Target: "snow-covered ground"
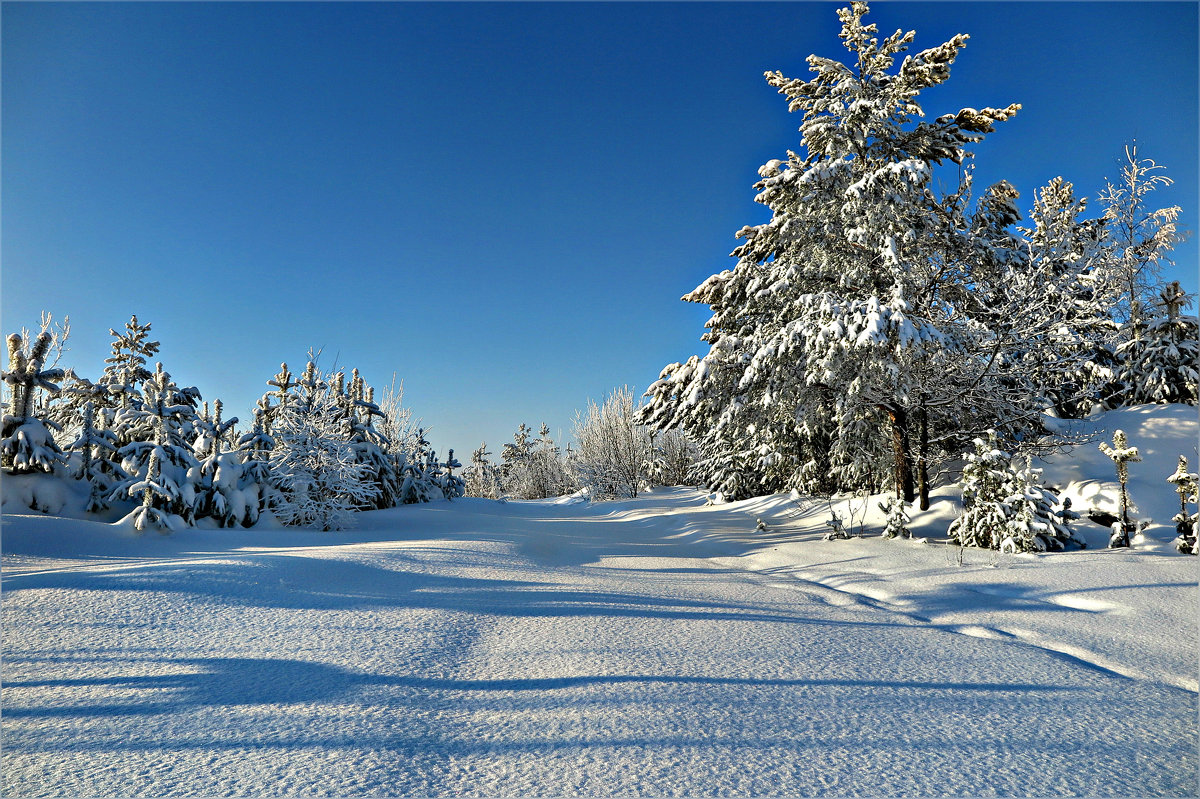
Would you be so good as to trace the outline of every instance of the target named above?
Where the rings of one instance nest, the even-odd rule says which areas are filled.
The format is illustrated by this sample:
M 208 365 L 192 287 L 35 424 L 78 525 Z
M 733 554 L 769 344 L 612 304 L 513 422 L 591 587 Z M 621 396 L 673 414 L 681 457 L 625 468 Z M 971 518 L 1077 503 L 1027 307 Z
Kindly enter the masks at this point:
M 913 526 L 918 540 L 882 540 L 875 500 L 842 500 L 843 516 L 866 507 L 865 538 L 822 542 L 830 507 L 777 496 L 713 506 L 696 490 L 661 489 L 632 501 L 592 504 L 569 500 L 500 503 L 470 499 L 368 513 L 349 531 L 195 529 L 138 536 L 122 524 L 4 511 L 3 788 L 4 796 L 221 795 L 1176 795 L 1197 794 L 1197 558 L 1175 553 L 1171 523 L 1177 500 L 1165 480 L 1180 453 L 1196 464 L 1195 408 L 1134 408 L 1081 423 L 1084 433 L 1124 429 L 1146 459 L 1132 467 L 1131 495 L 1152 524 L 1131 550 L 1103 550 L 1108 531 L 1084 521 L 1089 550 L 1042 555 L 1005 555 L 944 544 L 956 499 L 944 490 Z M 1093 442 L 1044 463 L 1047 477 L 1084 502 L 1111 499 L 1116 476 Z M 28 490 L 6 480 L 9 498 Z

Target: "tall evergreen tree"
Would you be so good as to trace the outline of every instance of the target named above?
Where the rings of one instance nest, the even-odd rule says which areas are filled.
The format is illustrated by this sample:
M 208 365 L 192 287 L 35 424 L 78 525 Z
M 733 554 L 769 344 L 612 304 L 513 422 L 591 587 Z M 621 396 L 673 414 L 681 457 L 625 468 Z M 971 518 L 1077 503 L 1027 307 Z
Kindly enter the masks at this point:
M 971 146 L 1020 107 L 965 109 L 925 122 L 917 97 L 923 90 L 944 83 L 967 35 L 897 61 L 916 35 L 899 31 L 881 41 L 874 25 L 865 24 L 866 3 L 839 10 L 842 42 L 854 57 L 849 65 L 814 55 L 807 59 L 814 77 L 807 81 L 768 71 L 766 80 L 788 98 L 789 110 L 800 112 L 804 156 L 794 152 L 761 168 L 756 200 L 772 210 L 770 222 L 740 230 L 735 268 L 711 277 L 683 299 L 711 305 L 707 355 L 665 368 L 640 419 L 659 428 L 682 427 L 699 440 L 710 485 L 734 486 L 734 497 L 752 489 L 813 488 L 827 480 L 840 488 L 859 485 L 866 475 L 880 479 L 879 455 L 887 451 L 889 482 L 909 502 L 921 485 L 927 493 L 930 459 L 958 449 L 952 433 L 965 422 L 980 429 L 1003 411 L 995 405 L 1018 391 L 1000 395 L 992 390 L 1000 378 L 993 343 L 1002 337 L 973 327 L 962 312 L 981 283 L 998 280 L 1021 254 L 1009 228 L 1018 218 L 1013 187 L 1001 183 L 987 191 L 973 209 L 969 206 Z M 945 163 L 959 166 L 960 183 L 950 194 L 935 192 L 935 169 Z

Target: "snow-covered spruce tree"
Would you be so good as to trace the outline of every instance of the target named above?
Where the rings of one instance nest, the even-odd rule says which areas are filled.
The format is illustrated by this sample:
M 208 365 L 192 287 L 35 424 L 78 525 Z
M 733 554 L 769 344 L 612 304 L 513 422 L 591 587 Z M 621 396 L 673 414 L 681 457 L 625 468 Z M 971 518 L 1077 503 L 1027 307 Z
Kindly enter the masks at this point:
M 1099 449 L 1113 461 L 1117 471 L 1120 487 L 1119 520 L 1114 525 L 1114 533 L 1110 540 L 1110 548 L 1130 546 L 1129 534 L 1135 528 L 1129 516 L 1130 504 L 1127 486 L 1129 473 L 1127 464 L 1142 461 L 1137 447 L 1130 446 L 1126 434 L 1121 429 L 1114 432 L 1112 445 L 1103 442 L 1099 443 Z
M 222 404 L 219 399 L 214 401 L 212 417 L 209 415 L 206 402 L 204 412 L 196 421 L 198 431 L 193 442 L 193 453 L 199 461 L 194 480 L 196 495 L 194 510 L 196 518 L 211 517 L 222 527 L 230 527 L 244 522 L 248 514 L 247 504 L 241 488 L 243 467 L 241 455 L 229 439 L 229 435 L 238 421 L 237 416 L 227 421 L 222 420 Z M 257 495 L 252 500 L 257 505 Z
M 270 435 L 271 424 L 279 408 L 286 406 L 292 398 L 292 393 L 298 384 L 293 380 L 293 376 L 286 363 L 281 363 L 280 370 L 272 379 L 266 382 L 274 388 L 262 395 L 257 405 L 257 411 L 261 413 L 259 420 L 265 435 Z
M 772 71 L 766 80 L 789 99 L 789 110 L 800 112 L 804 156 L 793 152 L 762 167 L 756 200 L 772 210 L 771 222 L 741 229 L 736 268 L 713 276 L 683 299 L 710 305 L 707 356 L 668 366 L 647 393 L 650 399 L 639 419 L 662 430 L 680 426 L 696 438 L 702 450 L 701 470 L 711 487 L 734 483 L 723 469 L 740 469 L 736 491 L 862 487 L 866 476 L 880 477 L 879 453 L 886 452 L 888 481 L 909 502 L 921 485 L 924 508 L 931 461 L 959 451 L 963 427 L 982 429 L 1022 415 L 1030 401 L 1014 388 L 1000 394 L 996 349 L 1015 335 L 982 329 L 960 310 L 982 282 L 1002 280 L 1020 251 L 1007 227 L 1017 220 L 1012 187 L 1002 184 L 986 192 L 973 211 L 969 206 L 971 154 L 965 150 L 1020 107 L 965 109 L 924 122 L 917 95 L 946 81 L 966 35 L 899 61 L 915 34 L 898 31 L 880 41 L 874 25 L 865 25 L 866 3 L 839 10 L 842 42 L 854 57 L 850 65 L 810 55 L 811 80 L 790 79 Z M 960 166 L 960 184 L 950 193 L 935 192 L 934 168 L 947 162 Z M 991 274 L 971 271 L 984 258 Z M 1023 404 L 1018 413 L 1007 404 L 1015 400 Z
M 164 534 L 178 528 L 180 517 L 166 510 L 178 501 L 179 487 L 170 477 L 164 477 L 159 449 L 151 449 L 142 478 L 131 483 L 126 490 L 129 497 L 141 497 L 141 504 L 127 517 L 139 533 L 149 529 L 157 529 Z
M 463 478 L 454 474 L 454 469 L 461 468 L 462 464 L 454 457 L 454 450 L 450 449 L 446 461 L 439 464 L 442 471 L 438 483 L 444 497 L 449 500 L 464 496 L 466 492 L 466 484 Z
M 114 339 L 111 345 L 111 356 L 105 360 L 106 366 L 97 382 L 109 394 L 111 407 L 126 409 L 141 399 L 140 387 L 154 375 L 145 367 L 149 361 L 159 350 L 159 342 L 149 340 L 150 324 L 140 324 L 134 314 L 125 326 L 127 332 L 119 333 L 114 329 L 109 330 Z M 122 444 L 129 443 L 120 430 L 115 430 Z
M 236 449 L 240 456 L 241 464 L 240 477 L 238 485 L 244 509 L 244 514 L 241 520 L 242 525 L 248 527 L 256 524 L 262 511 L 270 505 L 271 487 L 269 464 L 270 452 L 274 447 L 274 440 L 265 432 L 263 422 L 266 413 L 258 407 L 255 411 L 255 421 L 250 431 L 240 436 L 236 444 Z
M 1041 470 L 1033 468 L 1027 456 L 1024 467 L 1018 470 L 1010 466 L 1009 493 L 1005 500 L 1008 516 L 1003 539 L 999 545 L 1002 552 L 1027 552 L 1060 551 L 1070 546 L 1083 548 L 1084 544 L 1074 536 L 1068 525 L 1069 507 L 1064 511 L 1058 497 L 1041 484 Z
M 501 453 L 501 475 L 504 494 L 519 499 L 528 499 L 535 498 L 532 482 L 532 469 L 529 463 L 533 449 L 532 429 L 522 422 L 514 434 L 513 441 L 504 444 Z
M 352 523 L 354 510 L 369 506 L 375 495 L 369 468 L 359 460 L 350 439 L 341 406 L 341 399 L 328 380 L 318 372 L 315 362 L 310 360 L 296 387 L 299 392 L 291 400 L 276 406 L 271 428 L 274 445 L 270 451 L 269 466 L 274 514 L 283 524 L 329 530 L 341 529 Z
M 359 461 L 370 471 L 374 492 L 370 507 L 377 509 L 393 507 L 398 503 L 401 479 L 396 459 L 389 455 L 388 448 L 391 442 L 376 426 L 376 421 L 384 418 L 385 414 L 374 401 L 374 390 L 366 385 L 358 370 L 354 368 L 347 397 L 349 401 L 346 416 L 350 439 Z
M 637 421 L 638 410 L 635 406 L 633 389 L 626 386 L 612 390 L 601 406 L 590 400 L 585 415 L 576 414 L 574 422 L 574 437 L 577 443 L 574 461 L 577 481 L 581 487 L 587 489 L 592 499 L 636 498 L 640 487 L 645 481 L 644 464 L 648 461 L 650 452 L 648 430 Z
M 1157 303 L 1160 313 L 1148 318 L 1141 316 L 1128 326 L 1137 326 L 1116 349 L 1117 366 L 1114 381 L 1116 388 L 1106 404 L 1110 406 L 1152 403 L 1176 403 L 1197 404 L 1197 384 L 1200 379 L 1200 323 L 1195 316 L 1184 315 L 1181 311 L 1191 301 L 1177 280 L 1160 289 Z
M 444 498 L 440 485 L 441 467 L 429 442 L 426 438 L 424 428 L 418 428 L 416 432 L 416 442 L 413 451 L 407 454 L 400 473 L 401 481 L 399 496 L 399 501 L 404 504 L 422 503 Z
M 117 483 L 108 496 L 109 501 L 125 500 L 142 501 L 144 506 L 160 511 L 153 517 L 178 516 L 187 526 L 193 523 L 200 462 L 194 457 L 191 442 L 195 435 L 194 424 L 199 393 L 194 387 L 180 389 L 158 362 L 155 373 L 142 385 L 138 401 L 117 411 L 115 421 L 132 440 L 117 451 L 122 470 L 130 477 Z
M 974 452 L 966 454 L 961 480 L 963 511 L 950 525 L 948 533 L 959 545 L 997 549 L 1004 540 L 1009 512 L 1004 502 L 1009 494 L 1008 488 L 1011 477 L 1011 456 L 999 448 L 995 432 L 989 430 L 987 439 L 977 438 L 974 442 Z
M 48 424 L 52 424 L 38 414 L 37 392 L 41 390 L 57 393 L 60 387 L 53 381 L 62 379 L 65 371 L 56 368 L 46 369 L 45 359 L 53 343 L 53 334 L 44 328 L 31 345 L 27 345 L 21 334 L 8 335 L 9 369 L 1 374 L 8 389 L 9 400 L 0 431 L 0 467 L 12 474 L 40 472 L 49 473 L 57 466 L 66 465 L 66 457 L 56 442 Z
M 463 478 L 465 482 L 465 496 L 476 497 L 491 499 L 499 499 L 502 493 L 500 469 L 488 458 L 492 453 L 488 451 L 486 442 L 482 442 L 480 446 L 473 453 L 470 464 L 463 472 Z
M 1173 485 L 1180 499 L 1180 511 L 1171 520 L 1175 522 L 1177 534 L 1176 546 L 1179 551 L 1192 554 L 1200 554 L 1200 540 L 1197 536 L 1197 522 L 1200 517 L 1200 512 L 1189 513 L 1188 504 L 1197 504 L 1200 491 L 1200 476 L 1187 470 L 1187 458 L 1181 455 L 1175 472 L 1165 479 Z
M 543 422 L 539 429 L 538 438 L 532 444 L 528 457 L 529 475 L 533 498 L 557 497 L 569 493 L 572 487 L 572 481 L 564 466 L 561 450 L 552 439 L 548 425 Z
M 1014 467 L 1012 455 L 1000 449 L 995 431 L 988 431 L 988 439 L 976 438 L 973 452 L 966 455 L 962 478 L 963 512 L 949 527 L 949 536 L 960 545 L 988 548 L 1011 552 L 1059 551 L 1069 547 L 1082 547 L 1083 543 L 1070 531 L 1069 521 L 1074 515 L 1054 493 L 1041 484 L 1041 471 L 1032 468 L 1027 459 L 1023 468 Z
M 118 463 L 116 436 L 111 431 L 97 427 L 94 405 L 90 400 L 82 406 L 79 438 L 66 448 L 68 452 L 80 452 L 79 478 L 89 484 L 89 497 L 84 511 L 92 514 L 109 508 L 108 497 L 118 482 L 129 478 Z

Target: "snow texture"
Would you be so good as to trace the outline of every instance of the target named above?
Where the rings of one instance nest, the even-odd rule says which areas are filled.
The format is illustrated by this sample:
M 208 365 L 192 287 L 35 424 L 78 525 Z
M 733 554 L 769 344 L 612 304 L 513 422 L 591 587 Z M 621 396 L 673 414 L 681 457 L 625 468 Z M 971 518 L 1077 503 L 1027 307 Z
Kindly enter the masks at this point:
M 717 505 L 691 489 L 662 489 L 620 502 L 461 500 L 362 513 L 355 531 L 333 533 L 281 528 L 221 529 L 209 520 L 166 536 L 136 536 L 128 526 L 4 509 L 3 777 L 6 796 L 201 795 L 205 796 L 506 795 L 1195 795 L 1197 787 L 1197 559 L 1173 551 L 1171 474 L 1178 454 L 1195 455 L 1196 409 L 1132 408 L 1087 421 L 1102 436 L 1123 428 L 1145 459 L 1131 466 L 1131 495 L 1155 521 L 1131 549 L 1014 555 L 945 545 L 945 531 L 959 504 L 951 489 L 935 492 L 931 511 L 912 515 L 913 539 L 884 539 L 880 495 L 817 503 L 780 495 Z M 1092 445 L 1041 464 L 1049 481 L 1070 487 L 1116 484 L 1111 462 Z M 845 518 L 849 540 L 821 541 L 831 510 Z

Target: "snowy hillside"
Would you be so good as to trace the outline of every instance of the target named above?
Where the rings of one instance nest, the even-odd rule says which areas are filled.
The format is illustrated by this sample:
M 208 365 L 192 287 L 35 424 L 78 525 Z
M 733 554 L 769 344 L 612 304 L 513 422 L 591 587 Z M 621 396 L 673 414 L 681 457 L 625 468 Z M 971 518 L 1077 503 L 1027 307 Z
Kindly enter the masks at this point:
M 1167 520 L 1175 498 L 1164 478 L 1179 453 L 1195 454 L 1195 409 L 1166 407 L 1113 412 L 1087 423 L 1106 435 L 1119 424 L 1144 454 L 1130 490 L 1142 513 L 1157 521 L 1131 549 L 1012 556 L 943 543 L 957 501 L 945 491 L 913 525 L 917 540 L 882 540 L 873 500 L 863 539 L 822 541 L 830 507 L 776 496 L 714 506 L 694 489 L 659 489 L 635 500 L 591 504 L 571 499 L 504 503 L 468 498 L 360 514 L 357 529 L 333 533 L 265 527 L 136 534 L 125 524 L 4 511 L 3 775 L 6 795 L 548 795 L 585 794 L 1194 795 L 1197 787 L 1197 559 L 1174 552 Z M 1111 465 L 1092 443 L 1046 463 L 1047 476 L 1082 498 L 1108 495 Z M 19 481 L 4 480 L 6 497 L 19 494 Z

